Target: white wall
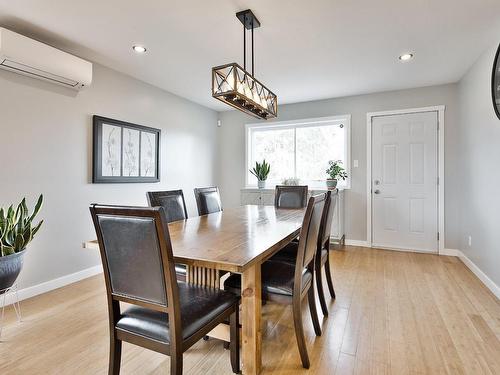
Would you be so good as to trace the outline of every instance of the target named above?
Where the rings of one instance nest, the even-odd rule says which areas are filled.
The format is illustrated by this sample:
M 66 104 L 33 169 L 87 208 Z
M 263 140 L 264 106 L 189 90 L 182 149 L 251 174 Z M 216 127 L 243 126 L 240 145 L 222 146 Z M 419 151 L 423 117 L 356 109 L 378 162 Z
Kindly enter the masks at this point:
M 461 183 L 457 189 L 461 191 L 460 211 L 459 244 L 459 249 L 498 286 L 500 286 L 500 247 L 499 236 L 500 214 L 500 196 L 499 192 L 500 180 L 499 164 L 500 160 L 500 121 L 495 115 L 492 103 L 491 92 L 491 76 L 494 57 L 497 44 L 483 54 L 459 83 L 459 142 L 460 156 L 459 163 Z M 468 246 L 468 236 L 472 236 L 472 245 Z
M 101 264 L 97 251 L 82 249 L 82 242 L 95 237 L 88 208 L 90 203 L 147 205 L 145 191 L 172 188 L 184 188 L 189 214 L 194 216 L 196 209 L 192 188 L 215 183 L 216 141 L 216 112 L 101 66 L 95 64 L 93 85 L 78 94 L 71 90 L 0 70 L 0 206 L 20 201 L 25 195 L 31 205 L 39 194 L 44 193 L 45 204 L 40 216 L 46 222 L 26 253 L 25 266 L 20 277 L 20 289 Z M 162 129 L 161 182 L 153 184 L 91 184 L 92 114 L 96 114 Z
M 445 177 L 446 181 L 445 194 L 445 217 L 446 247 L 455 248 L 458 244 L 458 211 L 457 204 L 460 200 L 460 189 L 456 189 L 462 180 L 457 176 L 461 169 L 454 162 L 460 152 L 456 145 L 457 139 L 457 116 L 458 106 L 456 102 L 457 84 L 446 85 L 389 92 L 309 102 L 279 106 L 279 121 L 347 114 L 352 114 L 351 131 L 351 160 L 359 159 L 359 168 L 352 168 L 352 188 L 346 192 L 346 234 L 348 239 L 365 241 L 367 237 L 366 227 L 366 114 L 369 112 L 431 106 L 446 105 L 445 120 L 446 124 L 445 141 Z M 223 126 L 217 129 L 219 134 L 218 175 L 224 205 L 227 207 L 239 205 L 240 197 L 239 189 L 245 185 L 245 139 L 244 124 L 257 122 L 254 118 L 237 111 L 229 111 L 218 114 Z

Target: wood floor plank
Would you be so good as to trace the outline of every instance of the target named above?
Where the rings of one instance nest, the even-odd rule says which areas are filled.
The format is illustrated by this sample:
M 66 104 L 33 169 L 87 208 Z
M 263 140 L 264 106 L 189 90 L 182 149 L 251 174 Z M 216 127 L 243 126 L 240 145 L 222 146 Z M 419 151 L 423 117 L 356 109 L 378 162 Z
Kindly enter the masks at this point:
M 291 307 L 269 304 L 262 307 L 262 373 L 283 375 L 296 374 L 342 375 L 389 374 L 397 375 L 452 374 L 500 374 L 500 303 L 458 259 L 450 257 L 352 247 L 344 247 L 333 252 L 330 257 L 337 300 L 331 300 L 327 291 L 326 295 L 330 313 L 328 318 L 321 320 L 322 336 L 315 337 L 308 310 L 305 305 L 303 319 L 311 366 L 309 370 L 302 369 L 296 342 Z M 97 276 L 22 302 L 23 322 L 17 323 L 13 309 L 8 306 L 0 351 L 0 371 L 1 375 L 76 374 L 106 374 L 108 358 L 107 314 L 104 287 L 102 276 Z M 199 341 L 184 356 L 184 373 L 189 375 L 232 374 L 228 352 L 219 340 Z M 156 375 L 168 373 L 170 365 L 168 357 L 124 343 L 122 362 L 122 374 L 139 374 Z

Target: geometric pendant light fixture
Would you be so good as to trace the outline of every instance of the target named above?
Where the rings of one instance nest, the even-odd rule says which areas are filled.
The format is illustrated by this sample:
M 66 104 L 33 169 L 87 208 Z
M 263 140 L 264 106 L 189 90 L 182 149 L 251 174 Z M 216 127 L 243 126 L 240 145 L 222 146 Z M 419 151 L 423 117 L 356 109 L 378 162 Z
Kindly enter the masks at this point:
M 273 118 L 277 117 L 277 96 L 254 77 L 254 40 L 253 35 L 254 29 L 260 27 L 260 23 L 250 9 L 236 13 L 236 17 L 240 20 L 243 25 L 243 68 L 236 63 L 230 63 L 212 68 L 212 96 L 217 99 L 233 107 L 254 117 L 265 119 Z M 251 39 L 252 61 L 251 74 L 246 69 L 246 38 L 247 30 L 251 30 Z

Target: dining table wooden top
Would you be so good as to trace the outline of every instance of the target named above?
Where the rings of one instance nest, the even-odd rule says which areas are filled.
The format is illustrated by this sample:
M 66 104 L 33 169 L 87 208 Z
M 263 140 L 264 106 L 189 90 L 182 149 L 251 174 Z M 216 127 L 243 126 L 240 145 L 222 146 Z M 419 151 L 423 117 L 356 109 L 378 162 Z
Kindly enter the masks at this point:
M 270 206 L 247 205 L 228 209 L 223 211 L 202 216 L 193 217 L 183 220 L 170 223 L 169 228 L 175 262 L 241 273 L 256 263 L 262 263 L 299 234 L 301 227 L 305 209 L 281 209 Z M 85 242 L 85 247 L 92 248 L 98 248 L 96 240 Z

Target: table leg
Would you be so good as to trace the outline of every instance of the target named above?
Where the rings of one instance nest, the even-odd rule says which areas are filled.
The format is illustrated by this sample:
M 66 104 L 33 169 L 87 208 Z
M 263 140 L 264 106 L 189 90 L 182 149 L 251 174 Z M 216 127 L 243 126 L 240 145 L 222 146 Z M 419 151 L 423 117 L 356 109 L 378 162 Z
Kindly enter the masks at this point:
M 241 313 L 242 319 L 242 343 L 243 373 L 246 375 L 260 375 L 262 362 L 261 353 L 262 334 L 261 329 L 261 264 L 256 264 L 245 271 L 242 275 L 242 309 Z

